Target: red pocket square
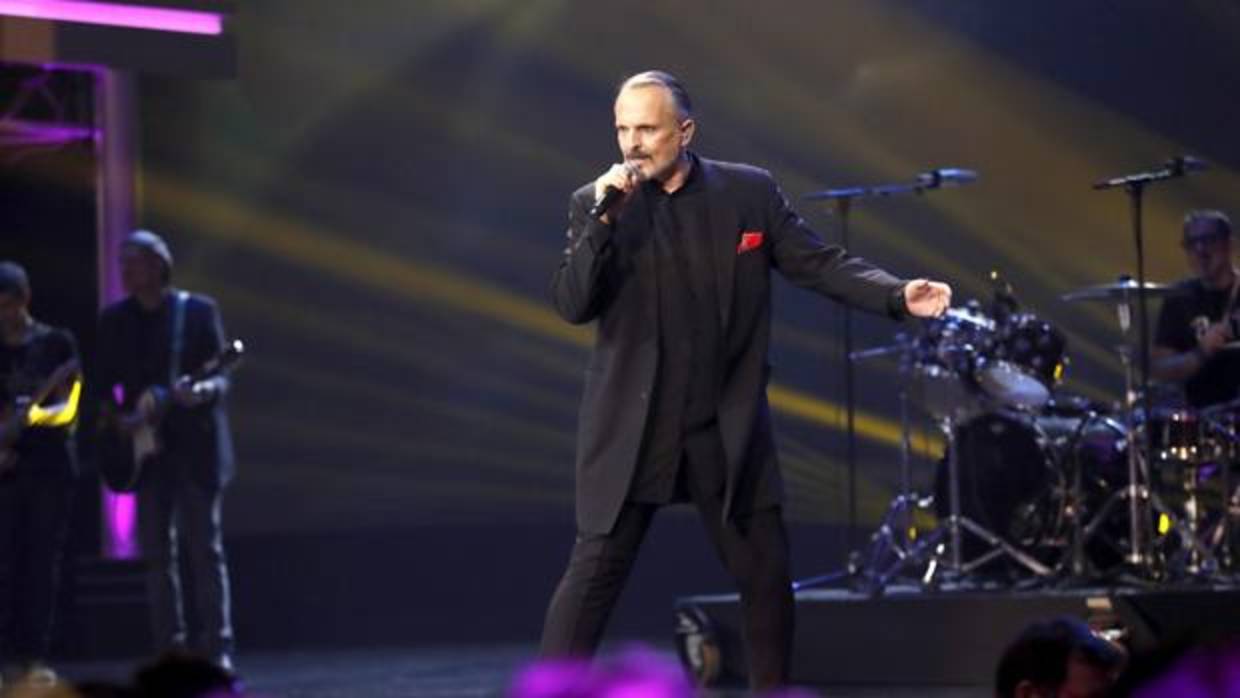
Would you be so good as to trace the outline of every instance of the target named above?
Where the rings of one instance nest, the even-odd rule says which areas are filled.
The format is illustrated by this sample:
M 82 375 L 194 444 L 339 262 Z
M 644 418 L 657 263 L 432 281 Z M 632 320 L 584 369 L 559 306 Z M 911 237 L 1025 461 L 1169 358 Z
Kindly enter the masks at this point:
M 741 254 L 760 247 L 763 243 L 764 237 L 764 233 L 760 231 L 747 231 L 742 233 L 740 241 L 737 248 L 737 254 Z

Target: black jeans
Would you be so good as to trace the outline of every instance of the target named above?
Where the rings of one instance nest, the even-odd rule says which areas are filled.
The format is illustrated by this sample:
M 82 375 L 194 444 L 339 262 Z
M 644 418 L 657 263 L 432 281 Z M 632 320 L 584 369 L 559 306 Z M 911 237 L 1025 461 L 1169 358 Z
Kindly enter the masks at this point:
M 721 492 L 704 490 L 695 484 L 711 478 L 697 478 L 690 473 L 686 479 L 689 494 L 723 563 L 739 587 L 749 656 L 750 683 L 756 690 L 782 686 L 787 680 L 793 630 L 793 600 L 789 570 L 788 540 L 780 508 L 771 508 L 725 524 L 722 520 L 723 499 Z M 612 531 L 606 534 L 578 533 L 567 568 L 551 600 L 545 619 L 541 649 L 543 656 L 587 656 L 593 654 L 600 643 L 607 620 L 623 588 L 658 504 L 626 502 Z M 682 476 L 693 467 L 704 467 L 684 461 L 681 467 Z
M 229 582 L 223 543 L 221 520 L 222 488 L 205 488 L 184 472 L 183 464 L 168 456 L 160 456 L 146 467 L 138 492 L 139 538 L 146 569 L 146 582 L 154 641 L 159 649 L 187 647 L 213 658 L 233 652 Z M 189 638 L 183 607 L 179 555 L 179 544 L 185 547 L 198 624 L 194 638 Z
M 49 649 L 61 560 L 67 532 L 74 479 L 70 466 L 57 463 L 49 464 L 22 461 L 17 464 L 16 470 L 0 478 L 0 660 L 6 664 L 45 660 Z

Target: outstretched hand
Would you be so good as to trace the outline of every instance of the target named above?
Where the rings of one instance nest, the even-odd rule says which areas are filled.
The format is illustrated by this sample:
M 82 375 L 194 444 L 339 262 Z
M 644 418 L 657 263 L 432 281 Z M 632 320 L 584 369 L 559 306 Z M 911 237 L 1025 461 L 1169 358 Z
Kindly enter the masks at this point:
M 904 286 L 904 297 L 907 308 L 910 314 L 916 317 L 939 317 L 950 308 L 952 291 L 950 286 L 944 283 L 932 281 L 925 279 L 915 279 Z

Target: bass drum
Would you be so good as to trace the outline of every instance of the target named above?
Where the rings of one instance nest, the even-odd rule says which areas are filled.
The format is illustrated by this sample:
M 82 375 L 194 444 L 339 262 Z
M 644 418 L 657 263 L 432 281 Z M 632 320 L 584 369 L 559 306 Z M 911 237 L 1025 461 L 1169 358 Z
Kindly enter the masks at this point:
M 968 421 L 956 428 L 954 447 L 958 455 L 961 514 L 1049 565 L 1061 559 L 1069 539 L 1069 500 L 1072 472 L 1081 467 L 1085 520 L 1100 508 L 1113 487 L 1121 486 L 1126 460 L 1127 439 L 1123 426 L 1110 418 L 1095 416 L 1030 415 L 1017 412 L 989 412 Z M 942 520 L 950 514 L 947 456 L 941 461 L 936 479 L 936 510 Z M 965 535 L 965 557 L 972 558 L 988 549 L 972 535 Z

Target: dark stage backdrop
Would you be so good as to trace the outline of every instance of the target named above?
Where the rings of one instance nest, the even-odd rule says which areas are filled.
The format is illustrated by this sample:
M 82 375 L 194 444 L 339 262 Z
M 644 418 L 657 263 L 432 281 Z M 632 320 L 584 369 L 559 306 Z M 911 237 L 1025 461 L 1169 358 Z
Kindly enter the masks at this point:
M 1150 276 L 1167 281 L 1183 273 L 1177 221 L 1191 207 L 1237 206 L 1240 8 L 1227 2 L 945 1 L 590 3 L 265 0 L 240 4 L 240 78 L 227 82 L 143 81 L 142 221 L 167 235 L 177 255 L 176 281 L 219 298 L 228 328 L 251 347 L 232 400 L 242 471 L 227 504 L 244 638 L 270 638 L 273 613 L 310 636 L 355 639 L 535 634 L 543 603 L 571 542 L 573 427 L 591 333 L 559 322 L 547 302 L 548 280 L 561 255 L 568 193 L 617 159 L 610 112 L 614 86 L 627 73 L 660 66 L 684 78 L 697 104 L 700 154 L 767 166 L 793 199 L 820 188 L 904 180 L 931 167 L 969 167 L 983 173 L 975 186 L 857 205 L 852 248 L 900 275 L 932 275 L 953 283 L 959 300 L 988 296 L 991 269 L 1009 278 L 1026 307 L 1058 326 L 1070 340 L 1066 390 L 1104 401 L 1117 399 L 1122 379 L 1111 348 L 1119 339 L 1110 310 L 1062 303 L 1058 294 L 1134 271 L 1127 203 L 1121 192 L 1091 192 L 1095 179 L 1153 166 L 1186 151 L 1216 162 L 1212 173 L 1152 189 L 1146 211 Z M 839 308 L 784 284 L 777 289 L 773 394 L 799 574 L 818 572 L 842 562 L 847 507 Z M 671 593 L 727 589 L 691 517 L 674 515 L 660 525 L 620 620 L 622 627 L 647 632 L 665 628 Z M 859 513 L 863 527 L 877 521 L 898 479 L 898 392 L 902 379 L 894 363 L 878 359 L 859 366 Z M 857 320 L 857 346 L 879 345 L 915 328 L 865 316 Z M 923 418 L 915 441 L 914 482 L 927 489 L 938 450 Z M 837 222 L 819 204 L 798 206 L 828 240 L 838 240 Z M 474 629 L 458 621 L 493 614 Z

